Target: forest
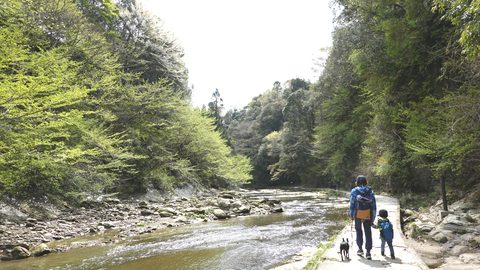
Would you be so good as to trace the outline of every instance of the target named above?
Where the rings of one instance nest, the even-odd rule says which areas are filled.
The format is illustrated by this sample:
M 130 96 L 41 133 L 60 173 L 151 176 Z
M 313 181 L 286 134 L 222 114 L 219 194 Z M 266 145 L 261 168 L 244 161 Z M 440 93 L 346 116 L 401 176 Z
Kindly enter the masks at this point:
M 176 185 L 188 184 L 218 187 L 249 181 L 251 167 L 247 158 L 233 153 L 215 130 L 213 121 L 204 112 L 189 105 L 190 91 L 187 86 L 187 71 L 181 58 L 184 51 L 157 25 L 157 20 L 140 9 L 135 1 L 126 0 L 115 3 L 109 0 L 29 0 L 0 1 L 0 189 L 1 195 L 16 198 L 46 198 L 75 199 L 81 192 L 117 192 L 128 193 L 142 192 L 151 187 L 167 191 Z
M 296 77 L 286 82 L 272 82 L 273 86 L 255 98 L 241 110 L 224 111 L 219 90 L 215 90 L 208 106 L 202 109 L 194 108 L 190 102 L 191 91 L 188 86 L 188 69 L 182 61 L 183 50 L 153 16 L 143 11 L 136 0 L 0 0 L 0 197 L 73 200 L 83 193 L 121 192 L 128 195 L 152 188 L 168 191 L 182 185 L 228 188 L 245 184 L 255 187 L 286 186 L 349 188 L 357 174 L 365 174 L 375 188 L 394 193 L 436 191 L 442 180 L 451 188 L 465 188 L 477 183 L 480 164 L 480 2 L 476 0 L 381 0 L 334 0 L 331 4 L 336 14 L 333 42 L 319 78 L 312 82 Z
M 337 0 L 332 2 L 336 15 L 332 46 L 320 77 L 314 83 L 297 78 L 282 84 L 278 82 L 268 91 L 252 100 L 242 111 L 228 111 L 222 121 L 222 129 L 234 151 L 250 158 L 253 166 L 253 183 L 263 186 L 295 184 L 309 186 L 351 188 L 355 175 L 366 174 L 372 185 L 381 190 L 396 193 L 437 191 L 442 180 L 452 188 L 468 187 L 478 182 L 478 171 L 480 163 L 479 95 L 480 1 L 445 0 L 423 1 L 371 1 Z

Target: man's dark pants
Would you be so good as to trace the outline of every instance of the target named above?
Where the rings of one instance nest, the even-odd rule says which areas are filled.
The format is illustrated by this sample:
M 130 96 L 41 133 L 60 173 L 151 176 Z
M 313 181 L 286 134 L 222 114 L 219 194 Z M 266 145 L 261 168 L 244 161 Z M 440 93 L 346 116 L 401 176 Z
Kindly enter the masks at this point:
M 372 248 L 372 232 L 371 228 L 372 222 L 371 220 L 363 220 L 356 218 L 355 219 L 356 240 L 357 247 L 361 250 L 363 250 L 363 240 L 362 223 L 363 225 L 363 229 L 365 233 L 365 237 L 366 239 L 365 244 L 365 248 L 368 253 Z

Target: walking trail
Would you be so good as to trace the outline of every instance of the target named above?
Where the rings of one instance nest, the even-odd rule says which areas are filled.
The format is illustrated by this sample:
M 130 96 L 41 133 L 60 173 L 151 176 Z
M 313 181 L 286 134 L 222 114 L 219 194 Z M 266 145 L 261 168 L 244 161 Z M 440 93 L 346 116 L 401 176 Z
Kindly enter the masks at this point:
M 392 223 L 394 227 L 394 237 L 393 242 L 396 259 L 390 259 L 388 246 L 386 245 L 385 250 L 386 256 L 380 255 L 380 246 L 381 242 L 379 238 L 379 230 L 372 228 L 373 248 L 371 251 L 372 256 L 372 260 L 368 260 L 355 254 L 358 249 L 355 243 L 355 228 L 348 224 L 336 238 L 332 247 L 326 251 L 320 262 L 318 262 L 317 270 L 342 270 L 353 269 L 357 270 L 368 269 L 383 269 L 381 268 L 396 270 L 420 270 L 429 269 L 423 262 L 413 249 L 408 247 L 405 242 L 400 226 L 400 209 L 398 200 L 390 197 L 376 195 L 377 205 L 377 212 L 381 209 L 386 209 L 389 214 L 389 219 Z M 342 262 L 339 253 L 339 248 L 342 238 L 348 238 L 350 243 L 350 260 Z

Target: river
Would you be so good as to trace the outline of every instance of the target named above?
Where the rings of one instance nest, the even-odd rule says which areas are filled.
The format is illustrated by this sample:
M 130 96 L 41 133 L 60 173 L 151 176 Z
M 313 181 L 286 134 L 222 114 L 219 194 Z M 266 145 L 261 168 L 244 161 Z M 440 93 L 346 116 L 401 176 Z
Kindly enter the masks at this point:
M 278 190 L 270 189 L 249 192 L 249 196 L 254 199 L 268 198 L 281 200 L 284 212 L 267 215 L 239 217 L 221 221 L 194 224 L 164 229 L 119 242 L 109 242 L 108 235 L 95 236 L 104 238 L 105 245 L 92 247 L 72 249 L 66 252 L 41 257 L 9 262 L 0 262 L 0 269 L 10 270 L 53 269 L 76 269 L 89 270 L 98 269 L 113 270 L 134 269 L 151 270 L 230 269 L 268 269 L 286 262 L 290 258 L 304 249 L 315 247 L 320 243 L 326 241 L 344 226 L 348 198 L 329 195 L 324 191 Z

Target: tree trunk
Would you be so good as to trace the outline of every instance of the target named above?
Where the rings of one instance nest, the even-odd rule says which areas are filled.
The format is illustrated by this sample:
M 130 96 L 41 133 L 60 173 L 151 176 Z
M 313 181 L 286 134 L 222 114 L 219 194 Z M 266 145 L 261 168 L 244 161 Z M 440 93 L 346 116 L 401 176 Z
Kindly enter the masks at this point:
M 446 192 L 446 182 L 445 177 L 446 176 L 442 175 L 440 180 L 441 182 L 441 188 L 442 198 L 443 206 L 443 210 L 448 211 L 448 206 Z

